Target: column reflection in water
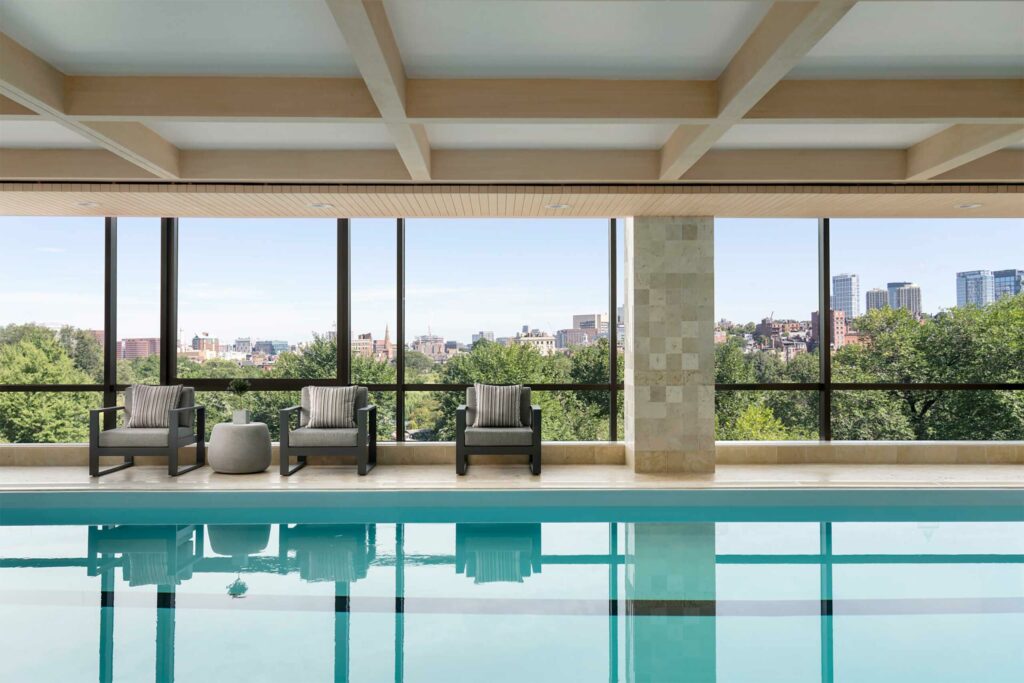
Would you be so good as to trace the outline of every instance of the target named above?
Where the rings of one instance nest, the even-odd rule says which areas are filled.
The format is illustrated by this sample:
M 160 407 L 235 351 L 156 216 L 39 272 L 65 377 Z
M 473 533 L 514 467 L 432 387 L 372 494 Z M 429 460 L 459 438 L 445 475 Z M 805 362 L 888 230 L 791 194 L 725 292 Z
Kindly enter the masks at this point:
M 659 681 L 684 679 L 689 683 L 713 683 L 716 679 L 716 626 L 715 622 L 716 572 L 715 523 L 634 523 L 624 525 L 625 579 L 625 680 L 631 682 Z

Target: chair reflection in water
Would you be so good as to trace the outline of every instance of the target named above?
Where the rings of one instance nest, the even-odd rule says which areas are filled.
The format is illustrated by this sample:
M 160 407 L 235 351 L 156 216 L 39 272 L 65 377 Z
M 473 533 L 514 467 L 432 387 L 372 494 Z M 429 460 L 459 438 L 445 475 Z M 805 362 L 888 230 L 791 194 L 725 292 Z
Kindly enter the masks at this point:
M 456 554 L 455 558 L 456 572 L 472 578 L 476 584 L 503 582 L 521 583 L 535 572 L 540 573 L 542 568 L 541 549 L 541 523 L 529 524 L 456 524 Z
M 350 645 L 350 585 L 366 577 L 370 566 L 376 556 L 376 525 L 329 525 L 301 524 L 293 526 L 282 524 L 279 528 L 279 571 L 286 572 L 291 565 L 287 553 L 294 551 L 300 579 L 310 582 L 335 582 L 335 624 L 334 681 L 349 681 Z
M 100 653 L 99 681 L 113 681 L 113 668 L 115 568 L 121 566 L 123 579 L 132 587 L 156 585 L 157 624 L 156 629 L 156 680 L 161 681 L 174 681 L 175 587 L 191 577 L 196 566 L 204 557 L 204 531 L 201 525 L 171 525 L 149 526 L 120 525 L 89 528 L 87 545 L 88 558 L 87 575 L 101 577 Z

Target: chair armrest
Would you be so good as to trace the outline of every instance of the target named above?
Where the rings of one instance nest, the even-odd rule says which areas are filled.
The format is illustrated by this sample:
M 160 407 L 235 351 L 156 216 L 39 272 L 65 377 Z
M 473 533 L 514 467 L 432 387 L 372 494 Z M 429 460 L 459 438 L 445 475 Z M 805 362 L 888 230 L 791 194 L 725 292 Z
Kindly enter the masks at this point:
M 124 410 L 126 406 L 116 406 L 90 409 L 89 414 L 90 439 L 92 440 L 94 434 L 98 435 L 98 431 L 100 431 L 100 423 L 99 418 L 101 414 L 113 414 L 120 410 Z M 115 415 L 113 426 L 116 427 L 116 417 Z M 105 420 L 106 425 L 109 426 L 109 422 Z
M 122 405 L 118 406 L 106 407 L 100 408 L 90 409 L 90 414 L 97 414 L 108 412 L 116 411 L 125 409 L 125 406 Z
M 205 406 L 199 405 L 192 405 L 194 406 L 189 406 L 177 408 L 172 408 L 168 411 L 170 415 L 192 411 L 194 410 L 197 411 L 205 409 Z
M 465 437 L 465 432 L 467 425 L 467 405 L 461 405 L 457 407 L 456 414 L 456 442 L 461 444 Z
M 538 405 L 531 405 L 531 429 L 533 430 L 535 437 L 535 441 L 539 442 L 541 430 L 541 407 Z
M 291 417 L 293 413 L 299 413 L 301 410 L 301 405 L 297 405 L 284 408 L 279 410 L 279 428 L 282 433 L 291 430 Z
M 377 408 L 375 404 L 370 404 L 361 408 L 357 409 L 357 415 L 358 441 L 362 445 L 376 440 L 376 420 Z
M 173 442 L 177 437 L 177 430 L 181 425 L 179 424 L 178 415 L 183 413 L 195 411 L 197 417 L 196 422 L 193 426 L 196 434 L 205 435 L 205 405 L 195 404 L 197 405 L 168 409 L 168 434 L 169 444 Z

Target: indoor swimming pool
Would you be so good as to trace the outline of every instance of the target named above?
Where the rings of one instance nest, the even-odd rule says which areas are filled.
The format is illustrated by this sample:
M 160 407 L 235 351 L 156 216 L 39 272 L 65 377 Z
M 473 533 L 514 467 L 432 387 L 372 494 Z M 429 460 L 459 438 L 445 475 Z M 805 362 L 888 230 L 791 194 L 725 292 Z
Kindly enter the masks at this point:
M 714 491 L 667 492 L 245 493 L 18 493 L 0 497 L 0 681 L 513 681 L 862 682 L 1018 682 L 1024 679 L 1024 502 L 1020 491 Z

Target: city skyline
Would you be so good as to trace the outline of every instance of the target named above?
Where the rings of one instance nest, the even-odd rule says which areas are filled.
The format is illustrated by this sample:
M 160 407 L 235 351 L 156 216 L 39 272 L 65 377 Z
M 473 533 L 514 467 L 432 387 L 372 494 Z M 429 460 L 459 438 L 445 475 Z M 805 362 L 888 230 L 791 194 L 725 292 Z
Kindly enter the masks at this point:
M 429 332 L 467 343 L 479 330 L 516 330 L 524 323 L 554 333 L 581 311 L 605 312 L 607 308 L 607 220 L 557 219 L 519 220 L 421 219 L 407 221 L 407 331 Z M 225 339 L 248 336 L 299 343 L 311 340 L 313 331 L 331 331 L 335 322 L 335 221 L 330 219 L 182 219 L 179 324 L 186 335 L 207 330 Z M 858 274 L 861 294 L 899 280 L 919 284 L 926 314 L 956 305 L 956 272 L 1021 268 L 1017 255 L 1024 254 L 1024 219 L 832 219 L 832 272 Z M 103 325 L 103 218 L 0 217 L 0 229 L 16 231 L 26 238 L 11 241 L 0 255 L 0 324 L 34 322 L 98 329 Z M 755 323 L 773 312 L 776 318 L 805 319 L 817 306 L 817 221 L 813 219 L 716 219 L 716 318 Z M 142 338 L 159 335 L 159 218 L 120 218 L 119 223 L 118 337 Z M 393 219 L 352 220 L 352 332 L 395 329 L 395 224 Z M 619 239 L 619 299 L 622 303 L 623 245 Z
M 1000 269 L 1024 268 L 1024 219 L 991 219 L 949 218 L 945 219 L 831 219 L 831 273 L 858 274 L 861 312 L 866 310 L 866 291 L 886 288 L 890 282 L 912 282 L 921 288 L 923 312 L 930 314 L 956 306 L 956 273 L 983 268 Z M 716 320 L 724 318 L 736 323 L 758 322 L 773 312 L 776 319 L 808 320 L 810 312 L 817 309 L 817 219 L 721 219 L 715 220 Z

